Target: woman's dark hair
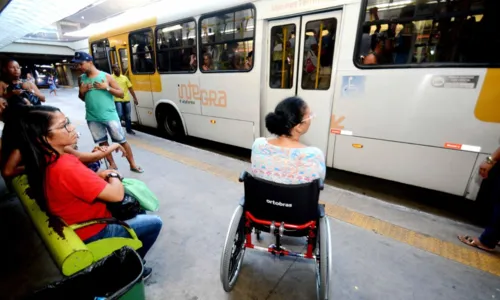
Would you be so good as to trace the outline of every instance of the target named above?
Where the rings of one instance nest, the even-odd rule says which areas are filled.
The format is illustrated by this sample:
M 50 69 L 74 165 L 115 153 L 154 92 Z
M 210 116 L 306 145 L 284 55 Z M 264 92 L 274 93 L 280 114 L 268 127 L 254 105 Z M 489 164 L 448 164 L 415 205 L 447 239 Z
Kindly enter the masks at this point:
M 17 144 L 21 153 L 23 163 L 24 163 L 30 189 L 30 197 L 34 198 L 41 209 L 48 214 L 47 205 L 45 194 L 45 175 L 48 166 L 59 158 L 59 153 L 48 143 L 46 138 L 49 134 L 49 128 L 52 122 L 53 114 L 60 111 L 58 108 L 50 106 L 26 106 L 22 111 L 16 125 L 10 124 L 20 129 L 19 136 L 19 140 Z
M 287 136 L 291 136 L 291 129 L 302 122 L 305 112 L 307 105 L 305 101 L 298 97 L 290 97 L 283 100 L 276 106 L 275 111 L 268 114 L 265 119 L 266 128 L 267 128 L 269 132 L 278 136 L 284 135 Z

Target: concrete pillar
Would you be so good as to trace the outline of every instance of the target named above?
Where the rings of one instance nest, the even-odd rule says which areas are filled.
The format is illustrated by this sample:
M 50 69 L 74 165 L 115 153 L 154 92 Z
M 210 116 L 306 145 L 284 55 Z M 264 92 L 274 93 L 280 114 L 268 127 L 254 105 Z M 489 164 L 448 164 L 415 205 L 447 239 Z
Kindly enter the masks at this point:
M 68 86 L 75 86 L 78 84 L 74 82 L 72 73 L 70 68 L 69 65 L 65 64 L 64 66 L 63 64 L 63 68 L 65 72 L 68 84 Z

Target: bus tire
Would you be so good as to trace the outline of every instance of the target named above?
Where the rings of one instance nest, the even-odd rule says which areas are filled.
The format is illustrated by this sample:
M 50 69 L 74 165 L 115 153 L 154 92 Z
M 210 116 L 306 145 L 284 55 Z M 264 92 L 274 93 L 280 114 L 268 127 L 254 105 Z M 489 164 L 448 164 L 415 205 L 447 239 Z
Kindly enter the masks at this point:
M 185 137 L 185 134 L 183 122 L 176 109 L 170 105 L 163 105 L 158 108 L 157 118 L 158 128 L 164 137 L 169 139 L 178 141 Z

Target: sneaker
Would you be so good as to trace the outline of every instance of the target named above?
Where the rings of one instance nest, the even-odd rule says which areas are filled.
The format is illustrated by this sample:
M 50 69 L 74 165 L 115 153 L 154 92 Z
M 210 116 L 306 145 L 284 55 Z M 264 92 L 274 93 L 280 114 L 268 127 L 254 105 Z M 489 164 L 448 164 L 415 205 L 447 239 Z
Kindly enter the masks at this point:
M 142 277 L 144 281 L 145 281 L 151 277 L 152 273 L 152 268 L 148 267 L 144 267 Z
M 126 132 L 129 134 L 134 135 L 137 134 L 132 130 Z

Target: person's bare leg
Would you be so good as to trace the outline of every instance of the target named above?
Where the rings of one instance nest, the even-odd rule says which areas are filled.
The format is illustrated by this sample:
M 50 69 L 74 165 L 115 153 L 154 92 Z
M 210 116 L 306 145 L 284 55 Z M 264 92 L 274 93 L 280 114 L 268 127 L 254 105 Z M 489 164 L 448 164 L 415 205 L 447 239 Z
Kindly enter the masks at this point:
M 112 169 L 117 169 L 117 166 L 115 162 L 111 153 L 110 154 L 106 156 L 107 161 L 108 159 L 109 164 L 109 168 Z M 99 144 L 100 146 L 104 146 L 109 147 L 109 143 L 107 141 Z
M 137 166 L 133 156 L 132 150 L 128 142 L 123 142 L 125 143 L 121 144 L 125 150 L 127 154 L 127 156 L 126 157 L 129 162 L 131 170 L 132 169 L 137 170 L 138 168 L 138 166 Z

